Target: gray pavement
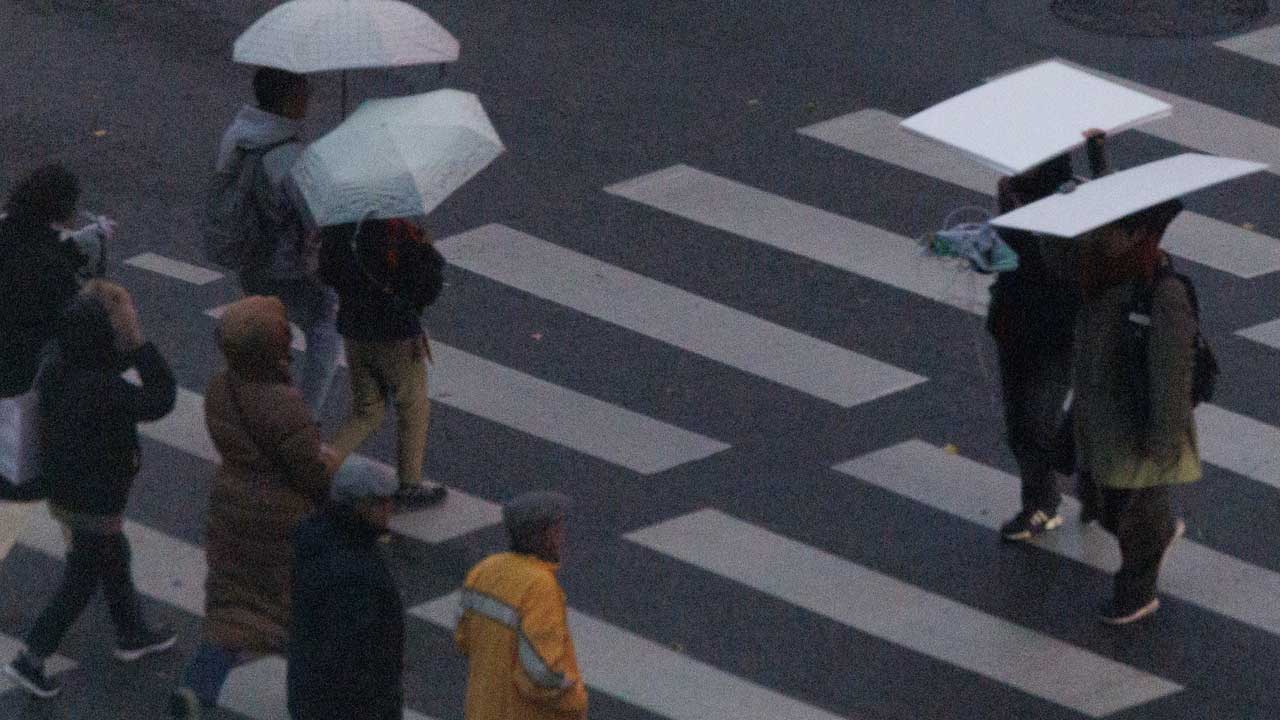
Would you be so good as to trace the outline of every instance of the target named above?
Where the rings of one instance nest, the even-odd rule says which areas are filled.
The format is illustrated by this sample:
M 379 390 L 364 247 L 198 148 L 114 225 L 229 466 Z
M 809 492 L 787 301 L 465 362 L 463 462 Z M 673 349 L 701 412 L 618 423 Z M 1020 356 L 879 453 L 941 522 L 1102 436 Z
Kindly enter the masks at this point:
M 439 720 L 460 720 L 465 667 L 437 618 L 468 565 L 503 545 L 492 504 L 521 490 L 554 485 L 577 499 L 564 571 L 595 718 L 1085 718 L 1275 717 L 1271 670 L 1280 659 L 1280 602 L 1265 590 L 1280 570 L 1275 342 L 1236 333 L 1280 318 L 1278 274 L 1182 262 L 1198 284 L 1206 331 L 1223 365 L 1205 480 L 1180 495 L 1193 543 L 1154 621 L 1120 632 L 1098 625 L 1092 611 L 1108 590 L 1106 539 L 1082 534 L 1070 518 L 1060 545 L 1002 547 L 991 528 L 1016 509 L 1012 459 L 1002 446 L 993 357 L 982 324 L 982 279 L 910 254 L 910 243 L 958 206 L 991 203 L 985 192 L 930 173 L 944 155 L 910 161 L 833 144 L 799 131 L 860 111 L 903 117 L 1001 72 L 1055 56 L 1217 109 L 1219 127 L 1128 133 L 1110 143 L 1119 168 L 1215 142 L 1261 137 L 1280 122 L 1280 67 L 1214 45 L 1223 35 L 1184 40 L 1100 37 L 1066 25 L 1033 0 L 848 2 L 533 2 L 496 4 L 417 2 L 462 41 L 462 58 L 442 76 L 433 68 L 356 73 L 356 97 L 454 87 L 478 93 L 510 150 L 431 216 L 436 235 L 461 254 L 427 320 L 457 362 L 435 366 L 428 472 L 459 491 L 442 510 L 400 520 L 406 532 L 388 550 L 411 612 L 406 693 L 411 710 Z M 231 279 L 198 284 L 121 261 L 146 252 L 208 268 L 198 249 L 197 218 L 218 135 L 248 93 L 248 71 L 229 63 L 231 39 L 271 3 L 12 0 L 0 6 L 0 188 L 41 161 L 63 161 L 84 179 L 86 206 L 121 220 L 110 274 L 137 293 L 144 329 L 171 360 L 193 403 L 218 364 L 208 311 L 237 296 Z M 183 633 L 175 652 L 126 667 L 110 659 L 107 614 L 95 605 L 64 643 L 66 692 L 52 703 L 0 692 L 0 718 L 156 718 L 199 634 L 199 547 L 212 465 L 188 433 L 152 431 L 129 515 L 149 609 Z M 0 567 L 0 634 L 20 637 L 58 581 L 57 540 L 32 528 Z M 1261 256 L 1280 233 L 1276 169 L 1187 200 L 1194 213 L 1252 231 Z M 247 671 L 224 718 L 270 717 L 271 665 Z M 516 241 L 557 262 L 553 273 L 487 261 L 470 243 Z M 338 121 L 336 77 L 318 77 L 308 131 L 314 138 Z M 348 407 L 343 372 L 321 421 L 332 432 Z M 389 425 L 361 451 L 384 461 L 394 457 Z M 646 441 L 632 449 L 608 419 L 625 417 Z M 832 382 L 853 371 L 871 390 L 840 394 Z M 581 427 L 528 411 L 534 402 L 572 414 Z M 199 428 L 198 414 L 175 415 L 166 427 Z M 657 185 L 631 182 L 682 165 Z M 727 324 L 762 344 L 714 332 Z M 813 365 L 787 366 L 788 348 Z M 483 376 L 489 394 L 466 393 Z M 1253 27 L 1280 24 L 1275 12 Z

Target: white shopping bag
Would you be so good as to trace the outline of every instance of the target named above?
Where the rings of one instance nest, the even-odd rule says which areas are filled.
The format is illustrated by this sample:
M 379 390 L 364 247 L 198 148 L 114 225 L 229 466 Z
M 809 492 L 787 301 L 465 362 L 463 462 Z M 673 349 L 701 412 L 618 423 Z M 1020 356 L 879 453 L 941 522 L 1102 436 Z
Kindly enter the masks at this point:
M 39 459 L 37 403 L 37 393 L 33 390 L 25 394 L 8 398 L 0 398 L 0 474 L 16 483 L 24 482 L 37 475 Z

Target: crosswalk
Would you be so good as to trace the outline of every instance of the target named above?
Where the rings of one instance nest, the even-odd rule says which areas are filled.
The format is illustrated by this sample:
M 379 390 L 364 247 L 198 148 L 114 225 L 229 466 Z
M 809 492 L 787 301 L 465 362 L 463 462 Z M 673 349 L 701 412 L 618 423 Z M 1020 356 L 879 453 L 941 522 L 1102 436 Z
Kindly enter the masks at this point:
M 765 598 L 795 609 L 789 623 L 817 619 L 886 644 L 903 658 L 926 659 L 998 689 L 1028 714 L 1051 706 L 1062 717 L 1103 717 L 1177 699 L 1190 689 L 1184 672 L 1135 660 L 1120 648 L 1045 629 L 873 567 L 854 550 L 833 552 L 792 537 L 766 520 L 748 521 L 719 507 L 702 507 L 625 532 L 622 538 L 655 573 L 678 566 L 689 576 L 727 581 L 746 601 L 739 612 L 694 620 L 746 638 L 756 636 L 754 599 Z M 876 348 L 837 345 L 718 302 L 500 223 L 491 223 L 437 241 L 452 267 L 605 325 L 620 338 L 643 338 L 716 363 L 719 382 L 747 376 L 767 382 L 771 397 L 823 412 L 932 391 L 930 377 L 877 359 Z M 738 181 L 729 170 L 677 163 L 609 184 L 600 191 L 641 209 L 818 263 L 872 283 L 875 302 L 940 304 L 982 317 L 991 279 L 923 255 L 917 239 L 789 196 L 787 188 Z M 574 389 L 572 375 L 561 384 L 446 343 L 433 340 L 432 399 L 444 406 L 530 439 L 548 452 L 591 458 L 639 476 L 655 476 L 688 466 L 710 468 L 732 449 L 711 419 L 692 430 Z M 818 720 L 846 717 L 850 699 L 821 690 L 800 699 L 793 686 L 756 676 L 757 667 L 733 666 L 646 638 L 638 621 L 682 612 L 660 603 L 574 607 L 568 616 L 588 684 L 649 717 L 694 720 L 758 717 Z M 1017 479 L 1006 472 L 910 436 L 822 468 L 841 484 L 878 489 L 913 504 L 947 514 L 992 536 L 1016 504 Z M 1271 640 L 1280 636 L 1280 571 L 1188 539 L 1169 558 L 1162 591 L 1202 612 Z M 801 135 L 970 191 L 990 196 L 996 175 L 954 153 L 899 130 L 897 115 L 865 107 L 794 130 Z M 1143 131 L 1189 148 L 1280 164 L 1280 129 L 1185 98 L 1123 80 L 1174 105 L 1173 117 Z M 1280 240 L 1209 216 L 1186 213 L 1170 231 L 1169 250 L 1234 283 L 1254 281 L 1280 269 Z M 1254 417 L 1206 403 L 1196 410 L 1203 460 L 1225 476 L 1280 490 L 1280 429 Z M 200 545 L 131 519 L 125 526 L 135 552 L 134 575 L 143 594 L 197 619 L 203 614 L 205 559 Z M 455 487 L 447 505 L 396 516 L 392 526 L 402 535 L 440 546 L 501 523 L 500 500 Z M 252 720 L 284 720 L 284 662 L 280 657 L 265 657 L 237 668 L 219 701 L 224 710 Z M 205 428 L 200 388 L 181 388 L 172 414 L 140 428 L 148 439 L 211 467 L 219 459 Z M 1043 554 L 1103 578 L 1118 565 L 1115 541 L 1096 528 L 1071 526 L 1036 543 Z M 223 275 L 188 261 L 146 253 L 125 260 L 128 267 L 167 278 L 187 288 L 216 284 Z M 38 505 L 18 537 L 18 546 L 56 560 L 66 552 L 60 526 Z M 457 596 L 411 597 L 409 616 L 420 632 L 447 633 L 454 623 Z M 895 668 L 862 663 L 864 650 L 854 642 L 841 662 L 864 683 L 891 687 Z M 1280 319 L 1237 331 L 1239 335 L 1280 350 Z M 455 720 L 435 707 L 406 710 L 409 720 Z M 15 651 L 18 640 L 0 634 L 0 655 Z M 57 658 L 55 671 L 74 669 L 74 660 Z M 222 306 L 199 310 L 218 318 Z M 1068 497 L 1066 513 L 1079 510 Z

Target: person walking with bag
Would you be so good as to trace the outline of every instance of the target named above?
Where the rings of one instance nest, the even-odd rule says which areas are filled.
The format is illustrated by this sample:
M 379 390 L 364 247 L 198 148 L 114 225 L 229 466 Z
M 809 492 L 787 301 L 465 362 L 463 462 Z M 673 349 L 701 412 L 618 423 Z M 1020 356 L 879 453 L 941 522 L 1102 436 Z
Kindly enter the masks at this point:
M 64 311 L 52 353 L 37 382 L 44 448 L 40 469 L 49 482 L 51 514 L 67 529 L 70 538 L 62 584 L 26 636 L 26 647 L 4 670 L 26 690 L 44 699 L 59 693 L 61 684 L 44 673 L 44 665 L 101 584 L 116 632 L 115 657 L 128 662 L 173 646 L 177 635 L 169 628 L 152 626 L 145 620 L 131 576 L 129 543 L 123 532 L 123 514 L 141 456 L 136 423 L 159 420 L 172 410 L 177 395 L 173 374 L 154 345 L 143 340 L 132 300 L 124 287 L 94 279 L 75 296 Z M 142 381 L 138 388 L 121 378 L 122 371 L 135 367 Z
M 1076 327 L 1074 362 L 1074 430 L 1080 465 L 1090 472 L 1102 491 L 1102 525 L 1118 538 L 1122 565 L 1115 574 L 1113 597 L 1101 610 L 1100 619 L 1109 624 L 1128 624 L 1154 613 L 1160 607 L 1156 592 L 1160 565 L 1174 543 L 1185 531 L 1185 522 L 1174 514 L 1171 487 L 1196 481 L 1202 476 L 1193 413 L 1193 376 L 1198 323 L 1188 284 L 1169 270 L 1169 259 L 1157 246 L 1168 225 L 1181 210 L 1181 203 L 1173 199 L 1100 228 L 1081 240 L 1080 279 L 1084 302 Z
M 378 548 L 377 538 L 388 529 L 398 483 L 395 475 L 369 460 L 352 455 L 335 474 L 328 504 L 303 522 L 296 533 L 291 622 L 288 645 L 288 707 L 292 720 L 401 720 L 403 713 L 402 671 L 405 636 L 403 602 L 392 575 Z
M 343 459 L 356 450 L 381 425 L 388 401 L 396 404 L 397 472 L 400 486 L 395 498 L 402 506 L 417 507 L 438 503 L 446 498 L 446 488 L 422 477 L 429 421 L 427 364 L 430 357 L 429 342 L 420 320 L 425 307 L 437 298 L 442 288 L 444 260 L 420 226 L 405 220 L 367 220 L 358 226 L 348 224 L 329 227 L 322 231 L 320 275 L 339 295 L 338 328 L 344 340 L 352 393 L 352 413 L 331 441 L 335 450 Z
M 215 706 L 222 686 L 234 666 L 257 655 L 284 653 L 290 617 L 293 535 L 301 521 L 328 497 L 337 457 L 322 443 L 312 413 L 290 381 L 290 334 L 284 306 L 277 298 L 254 296 L 232 303 L 219 322 L 218 338 L 227 366 L 210 380 L 205 399 L 206 426 L 221 459 L 211 487 L 205 545 L 208 564 L 204 623 L 200 643 L 169 703 L 171 717 L 198 718 L 205 707 Z
M 216 262 L 236 272 L 244 295 L 276 296 L 283 302 L 289 318 L 303 330 L 307 344 L 300 385 L 304 399 L 316 415 L 321 414 L 335 373 L 339 341 L 335 325 L 337 297 L 316 278 L 318 244 L 305 216 L 304 206 L 292 190 L 289 172 L 303 150 L 299 136 L 308 105 L 307 77 L 274 68 L 258 68 L 252 81 L 257 105 L 244 105 L 223 135 L 216 160 L 214 181 L 206 210 L 205 237 L 206 253 Z

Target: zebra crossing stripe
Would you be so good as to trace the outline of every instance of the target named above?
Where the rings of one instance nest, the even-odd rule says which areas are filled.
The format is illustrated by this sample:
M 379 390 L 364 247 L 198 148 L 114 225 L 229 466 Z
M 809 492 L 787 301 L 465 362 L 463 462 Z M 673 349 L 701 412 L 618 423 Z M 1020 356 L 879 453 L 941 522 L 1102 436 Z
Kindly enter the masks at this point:
M 923 377 L 604 262 L 501 225 L 491 224 L 449 238 L 435 244 L 450 264 L 743 371 L 847 408 L 876 399 L 925 381 Z
M 1273 65 L 1280 65 L 1280 25 L 1273 25 L 1247 33 L 1231 37 L 1214 43 L 1218 47 Z
M 1239 330 L 1234 334 L 1275 349 L 1280 349 L 1280 318 Z
M 720 670 L 584 613 L 569 609 L 568 623 L 586 683 L 592 688 L 671 720 L 741 720 L 745 718 L 785 718 L 789 720 L 838 720 L 839 716 L 778 693 Z M 459 593 L 455 592 L 412 608 L 410 614 L 452 631 L 458 614 Z
M 1019 478 L 917 440 L 910 440 L 834 466 L 834 470 L 994 531 L 1018 509 Z M 1189 540 L 1181 541 L 1167 559 L 1161 579 L 1163 592 L 1275 635 L 1280 635 L 1280 608 L 1271 599 L 1280 596 L 1280 573 L 1258 567 Z M 1070 524 L 1035 541 L 1040 548 L 1111 573 L 1119 566 L 1118 548 L 1113 538 L 1095 524 L 1078 529 Z M 1064 496 L 1062 511 L 1070 517 L 1079 513 L 1079 502 Z
M 202 267 L 149 252 L 145 252 L 124 260 L 124 264 L 136 267 L 195 285 L 205 285 L 219 280 L 223 277 L 221 273 Z
M 877 637 L 988 678 L 1091 717 L 1105 716 L 1182 691 L 1180 685 L 983 612 L 711 509 L 704 509 L 626 535 L 631 541 Z
M 1137 130 L 1185 147 L 1216 155 L 1268 163 L 1270 173 L 1280 174 L 1280 128 L 1209 105 L 1060 58 L 1054 58 L 1060 62 L 1162 100 L 1172 106 L 1171 116 L 1141 125 Z
M 1200 455 L 1203 461 L 1280 489 L 1280 429 L 1262 422 L 1215 405 L 1205 403 L 1196 407 L 1195 415 Z
M 398 533 L 414 537 L 425 542 L 440 543 L 498 523 L 501 519 L 501 507 L 495 504 L 451 487 L 448 499 L 439 505 L 410 513 L 397 514 L 392 520 L 392 529 Z M 221 459 L 209 436 L 204 420 L 203 395 L 179 387 L 174 410 L 158 422 L 139 424 L 139 430 L 146 437 L 218 465 Z
M 986 195 L 993 194 L 1000 175 L 956 150 L 909 132 L 900 127 L 901 118 L 881 110 L 870 109 L 855 112 L 800 129 L 799 133 L 857 153 Z M 1280 270 L 1280 240 L 1196 213 L 1183 211 L 1169 227 L 1161 245 L 1175 255 L 1245 279 Z
M 25 647 L 25 643 L 19 639 L 0 632 L 0 662 L 6 663 Z M 56 654 L 46 660 L 45 670 L 48 675 L 55 676 L 75 668 L 78 664 L 64 656 Z M 0 674 L 0 694 L 18 687 L 18 685 L 5 674 Z
M 290 720 L 287 705 L 287 661 L 279 656 L 267 656 L 235 668 L 228 677 L 217 702 L 221 708 L 233 711 L 252 720 Z M 434 718 L 406 709 L 403 714 L 404 720 L 434 720 Z
M 924 255 L 920 244 L 915 240 L 685 165 L 677 165 L 604 188 L 606 192 L 867 278 L 980 315 L 986 315 L 987 293 L 994 276 L 978 274 Z
M 730 445 L 577 392 L 462 351 L 433 339 L 431 345 L 434 361 L 429 372 L 429 397 L 434 401 L 643 474 L 653 474 L 718 453 Z M 305 340 L 299 331 L 294 333 L 293 348 L 305 351 Z M 225 306 L 206 311 L 206 315 L 220 318 Z

